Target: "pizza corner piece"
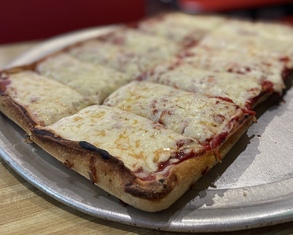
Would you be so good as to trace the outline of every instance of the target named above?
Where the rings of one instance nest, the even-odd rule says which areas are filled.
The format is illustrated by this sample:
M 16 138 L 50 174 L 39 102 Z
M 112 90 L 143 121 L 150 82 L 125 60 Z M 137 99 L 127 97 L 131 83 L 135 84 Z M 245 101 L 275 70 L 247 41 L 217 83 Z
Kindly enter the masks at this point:
M 196 139 L 179 134 L 167 128 L 163 125 L 136 114 L 118 108 L 102 105 L 92 105 L 73 115 L 62 119 L 51 125 L 44 127 L 37 127 L 32 130 L 32 140 L 63 163 L 84 176 L 103 189 L 130 205 L 145 211 L 153 212 L 162 210 L 167 208 L 186 192 L 198 179 L 220 161 L 238 139 L 253 122 L 253 118 L 246 114 L 242 116 L 241 125 L 234 127 L 233 132 L 218 136 L 218 140 L 209 145 L 202 145 Z
M 293 29 L 283 26 L 236 21 L 226 18 L 211 16 L 188 16 L 176 13 L 153 18 L 140 22 L 136 28 L 123 28 L 109 34 L 79 42 L 31 64 L 10 69 L 0 72 L 0 111 L 29 134 L 32 141 L 68 167 L 90 180 L 94 184 L 131 206 L 144 211 L 155 212 L 167 209 L 198 181 L 197 180 L 219 163 L 255 121 L 255 106 L 260 104 L 274 93 L 281 95 L 284 88 L 284 71 L 292 71 L 293 54 L 290 47 L 286 51 Z M 276 32 L 286 32 L 287 37 L 271 38 L 270 29 Z M 223 50 L 221 41 L 229 46 Z M 174 30 L 168 26 L 174 24 L 176 18 Z M 259 33 L 261 25 L 265 29 Z M 271 48 L 272 44 L 279 45 Z

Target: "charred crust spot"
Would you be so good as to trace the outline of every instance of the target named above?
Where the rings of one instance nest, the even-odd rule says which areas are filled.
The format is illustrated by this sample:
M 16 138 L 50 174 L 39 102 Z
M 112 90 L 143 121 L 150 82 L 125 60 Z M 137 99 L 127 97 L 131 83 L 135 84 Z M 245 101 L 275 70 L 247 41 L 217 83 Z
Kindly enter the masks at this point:
M 61 141 L 62 139 L 62 138 L 55 135 L 53 135 L 55 134 L 49 131 L 35 128 L 32 128 L 32 132 L 36 135 L 42 137 L 49 138 L 47 137 Z
M 146 184 L 148 185 L 140 185 L 140 183 L 135 180 L 129 183 L 125 184 L 124 189 L 125 191 L 135 197 L 141 198 L 149 200 L 159 200 L 169 194 L 174 188 L 177 182 L 177 178 L 176 175 L 172 175 L 168 181 L 161 179 L 157 181 L 152 181 L 148 183 Z
M 166 189 L 167 187 L 167 185 L 165 183 L 165 179 L 159 179 L 158 182 L 161 183 L 163 188 Z
M 49 136 L 54 137 L 53 133 L 50 132 L 45 130 L 38 129 L 34 128 L 36 129 L 33 129 L 33 131 L 36 135 L 43 136 Z
M 159 179 L 158 181 L 163 184 L 165 181 L 165 179 Z
M 105 150 L 98 148 L 91 144 L 85 141 L 80 141 L 79 144 L 80 147 L 86 150 L 94 152 L 101 156 L 103 159 L 107 160 L 111 158 L 112 156 Z

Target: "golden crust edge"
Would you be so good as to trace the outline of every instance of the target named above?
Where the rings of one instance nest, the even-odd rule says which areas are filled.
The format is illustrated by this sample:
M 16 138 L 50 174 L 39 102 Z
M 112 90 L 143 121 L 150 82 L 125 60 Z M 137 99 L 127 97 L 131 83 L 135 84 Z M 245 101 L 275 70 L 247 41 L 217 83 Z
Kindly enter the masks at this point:
M 196 183 L 198 179 L 208 171 L 220 161 L 238 140 L 247 130 L 254 121 L 254 117 L 250 116 L 243 121 L 241 125 L 237 126 L 220 147 L 215 151 L 208 151 L 201 155 L 186 160 L 178 164 L 171 166 L 168 176 L 157 175 L 160 177 L 150 181 L 139 179 L 135 174 L 125 167 L 123 163 L 117 159 L 104 159 L 100 154 L 81 148 L 77 142 L 47 138 L 38 135 L 36 131 L 32 131 L 31 140 L 55 158 L 81 175 L 88 179 L 107 192 L 113 195 L 125 203 L 141 210 L 149 212 L 157 212 L 168 208 L 176 201 L 190 188 Z M 136 196 L 126 192 L 127 185 L 134 185 L 141 195 Z
M 177 199 L 180 197 L 190 188 L 204 175 L 216 165 L 223 160 L 226 155 L 237 142 L 240 138 L 248 129 L 255 121 L 255 116 L 248 116 L 241 124 L 234 128 L 232 132 L 228 136 L 224 142 L 216 149 L 208 152 L 204 155 L 199 157 L 188 159 L 177 165 L 175 165 L 171 171 L 171 174 L 176 174 L 178 182 L 178 187 L 179 192 L 177 192 Z M 179 190 L 180 183 L 181 185 L 181 189 Z M 182 185 L 185 188 L 182 190 Z M 175 202 L 176 198 L 171 204 Z M 194 177 L 190 177 L 191 174 Z M 177 189 L 175 187 L 174 191 Z
M 10 96 L 4 95 L 0 95 L 0 110 L 7 118 L 11 120 L 20 127 L 27 133 L 30 135 L 31 133 L 31 129 L 35 124 L 35 123 L 26 112 L 24 108 L 13 101 L 13 100 Z

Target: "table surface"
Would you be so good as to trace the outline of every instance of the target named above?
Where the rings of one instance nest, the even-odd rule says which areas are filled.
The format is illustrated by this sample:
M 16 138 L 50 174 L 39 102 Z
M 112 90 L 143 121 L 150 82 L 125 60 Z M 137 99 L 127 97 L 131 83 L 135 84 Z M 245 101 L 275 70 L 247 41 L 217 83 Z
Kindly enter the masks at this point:
M 170 235 L 174 233 L 153 230 L 135 227 L 113 222 L 107 221 L 84 214 L 69 207 L 55 200 L 42 192 L 23 179 L 16 173 L 0 158 L 0 234 L 93 234 L 139 234 L 144 235 L 155 234 Z M 38 42 L 25 42 L 21 43 L 9 44 L 0 45 L 0 69 L 1 69 L 27 50 L 38 44 Z M 293 234 L 293 222 L 260 228 L 226 233 L 216 233 L 217 235 L 226 234 L 234 235 L 243 234 L 243 235 L 250 234 Z

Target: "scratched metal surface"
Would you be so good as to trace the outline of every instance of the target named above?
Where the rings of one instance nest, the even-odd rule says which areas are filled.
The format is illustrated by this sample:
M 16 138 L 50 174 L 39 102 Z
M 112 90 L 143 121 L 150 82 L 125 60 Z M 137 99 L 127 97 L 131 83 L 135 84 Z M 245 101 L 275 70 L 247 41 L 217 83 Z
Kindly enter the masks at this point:
M 0 155 L 15 171 L 32 184 L 57 200 L 71 207 L 97 217 L 130 225 L 161 230 L 183 232 L 207 232 L 230 231 L 242 229 L 260 227 L 289 221 L 293 221 L 293 93 L 292 84 L 288 84 L 289 88 L 284 95 L 284 102 L 278 105 L 274 105 L 270 102 L 266 102 L 257 110 L 258 120 L 239 141 L 225 158 L 223 162 L 215 167 L 199 181 L 196 188 L 188 192 L 169 209 L 158 213 L 146 213 L 121 204 L 118 199 L 111 196 L 71 170 L 65 167 L 37 146 L 26 142 L 26 135 L 21 129 L 0 113 Z M 28 63 L 70 43 L 97 35 L 111 28 L 93 28 L 57 37 L 43 43 L 16 59 L 10 66 Z

